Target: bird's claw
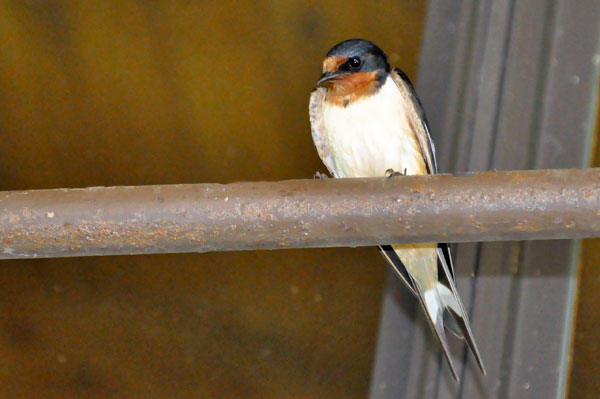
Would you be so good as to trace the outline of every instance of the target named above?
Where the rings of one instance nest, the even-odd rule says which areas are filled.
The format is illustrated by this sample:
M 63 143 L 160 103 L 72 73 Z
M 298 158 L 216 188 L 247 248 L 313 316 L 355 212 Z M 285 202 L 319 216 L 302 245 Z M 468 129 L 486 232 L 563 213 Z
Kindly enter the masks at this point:
M 313 176 L 314 179 L 318 179 L 322 180 L 330 178 L 325 174 L 323 173 L 320 173 L 318 170 Z
M 407 169 L 405 168 L 403 172 L 399 172 L 394 170 L 395 169 L 390 168 L 385 171 L 385 174 L 386 178 L 390 179 L 394 177 L 402 176 L 406 176 L 407 174 Z

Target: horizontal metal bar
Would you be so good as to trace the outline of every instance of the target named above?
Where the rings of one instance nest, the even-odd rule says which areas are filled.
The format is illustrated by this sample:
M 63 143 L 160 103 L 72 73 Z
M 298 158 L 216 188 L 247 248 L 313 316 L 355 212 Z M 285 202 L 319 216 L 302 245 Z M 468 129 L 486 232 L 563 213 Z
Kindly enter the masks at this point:
M 394 178 L 304 180 L 269 182 L 118 187 L 0 192 L 0 258 L 55 257 L 101 255 L 136 254 L 371 245 L 386 243 L 483 241 L 576 238 L 600 236 L 600 169 L 574 170 L 498 171 L 470 174 L 458 177 L 447 175 L 398 177 Z

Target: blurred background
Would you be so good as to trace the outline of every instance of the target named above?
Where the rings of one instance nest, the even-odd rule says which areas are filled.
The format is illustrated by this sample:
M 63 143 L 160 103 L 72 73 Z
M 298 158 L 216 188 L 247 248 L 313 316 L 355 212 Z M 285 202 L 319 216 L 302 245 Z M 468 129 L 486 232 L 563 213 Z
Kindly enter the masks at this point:
M 0 1 L 0 190 L 69 187 L 270 180 L 312 177 L 317 170 L 325 171 L 313 147 L 308 118 L 308 96 L 321 72 L 321 60 L 332 45 L 349 37 L 369 37 L 389 52 L 392 60 L 414 77 L 426 3 L 418 1 L 389 1 L 376 4 L 324 2 L 62 1 L 18 1 Z M 374 248 L 358 248 L 65 259 L 0 261 L 0 398 L 169 398 L 364 398 L 368 391 L 386 262 Z
M 391 62 L 415 78 L 427 2 L 412 0 L 369 2 L 287 2 L 98 1 L 0 1 L 0 190 L 96 186 L 272 180 L 312 177 L 315 171 L 324 171 L 311 140 L 307 109 L 308 97 L 320 72 L 322 58 L 333 44 L 351 37 L 369 38 L 388 52 Z M 368 392 L 386 264 L 374 248 L 347 248 L 223 253 L 5 261 L 0 261 L 0 397 L 5 398 L 189 398 L 365 398 Z M 600 242 L 593 240 L 584 243 L 585 281 L 576 335 L 573 387 L 579 397 L 592 390 L 598 371 L 598 298 Z

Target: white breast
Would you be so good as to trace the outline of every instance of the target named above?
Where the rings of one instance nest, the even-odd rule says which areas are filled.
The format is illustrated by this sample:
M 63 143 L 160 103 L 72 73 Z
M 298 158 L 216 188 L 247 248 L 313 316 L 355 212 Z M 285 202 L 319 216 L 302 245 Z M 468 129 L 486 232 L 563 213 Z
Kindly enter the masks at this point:
M 354 102 L 346 107 L 324 104 L 323 113 L 325 128 L 335 163 L 335 177 L 368 177 L 383 176 L 388 168 L 402 173 L 406 168 L 407 174 L 426 174 L 425 164 L 416 138 L 410 126 L 403 104 L 404 99 L 392 79 L 388 77 L 385 83 L 375 95 Z

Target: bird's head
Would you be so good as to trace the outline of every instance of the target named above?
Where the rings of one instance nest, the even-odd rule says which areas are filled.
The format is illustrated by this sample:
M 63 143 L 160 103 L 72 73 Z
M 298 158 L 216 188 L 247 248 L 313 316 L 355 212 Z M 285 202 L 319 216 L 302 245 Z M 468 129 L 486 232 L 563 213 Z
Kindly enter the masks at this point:
M 377 46 L 371 42 L 363 39 L 350 39 L 335 45 L 327 54 L 323 64 L 323 72 L 316 84 L 326 87 L 338 96 L 359 95 L 373 94 L 384 82 L 391 70 L 385 53 Z

